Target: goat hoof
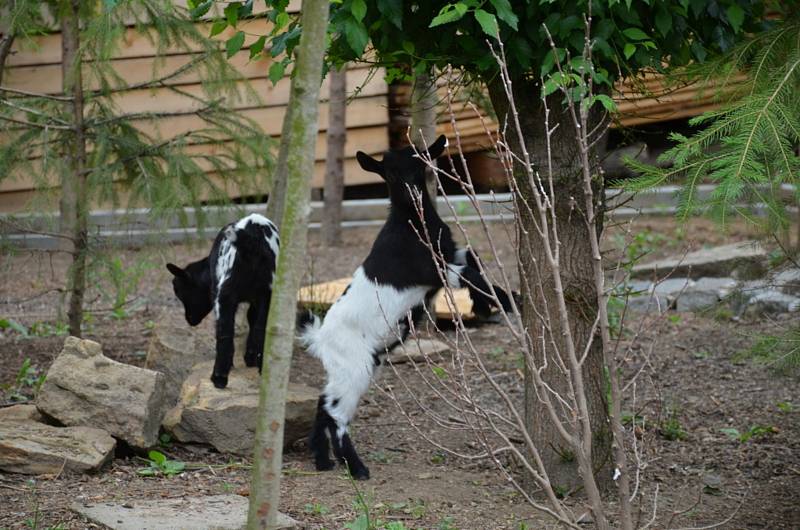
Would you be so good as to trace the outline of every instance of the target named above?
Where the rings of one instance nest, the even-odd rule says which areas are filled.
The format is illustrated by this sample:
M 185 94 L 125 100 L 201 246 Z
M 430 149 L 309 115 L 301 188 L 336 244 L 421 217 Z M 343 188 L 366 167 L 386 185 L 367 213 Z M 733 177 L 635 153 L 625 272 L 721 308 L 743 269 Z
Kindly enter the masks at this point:
M 370 474 L 369 469 L 365 466 L 361 467 L 352 471 L 351 475 L 354 480 L 367 480 L 370 478 Z
M 247 353 L 244 358 L 245 363 L 246 367 L 253 367 L 260 366 L 259 362 L 261 358 L 260 354 L 254 353 Z
M 329 471 L 335 467 L 335 463 L 331 460 L 324 460 L 315 462 L 315 467 L 317 471 Z
M 214 374 L 211 376 L 211 380 L 214 386 L 219 389 L 223 389 L 227 387 L 228 381 L 228 376 L 223 376 Z

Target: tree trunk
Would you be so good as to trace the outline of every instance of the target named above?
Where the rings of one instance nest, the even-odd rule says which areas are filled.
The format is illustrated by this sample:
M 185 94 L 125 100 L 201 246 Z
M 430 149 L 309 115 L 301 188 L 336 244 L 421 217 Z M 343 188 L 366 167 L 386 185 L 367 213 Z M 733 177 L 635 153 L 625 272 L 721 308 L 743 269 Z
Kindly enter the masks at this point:
M 64 94 L 73 97 L 67 104 L 70 108 L 73 131 L 73 137 L 68 146 L 69 151 L 65 154 L 68 161 L 68 170 L 64 172 L 61 183 L 62 193 L 60 204 L 61 233 L 66 236 L 64 249 L 72 254 L 72 264 L 69 271 L 70 297 L 68 308 L 69 333 L 80 338 L 86 277 L 86 266 L 88 246 L 88 212 L 86 178 L 86 143 L 84 121 L 84 109 L 80 49 L 80 35 L 79 0 L 64 0 L 60 6 L 62 42 L 62 78 Z
M 436 109 L 437 97 L 435 79 L 428 73 L 416 75 L 413 85 L 411 101 L 411 142 L 420 149 L 426 149 L 429 144 L 434 142 L 436 138 L 436 122 L 437 118 Z M 437 184 L 435 172 L 427 168 L 426 173 L 426 184 L 430 198 L 435 198 L 437 194 Z
M 594 278 L 592 254 L 583 207 L 585 203 L 578 142 L 571 116 L 562 107 L 563 96 L 557 92 L 547 98 L 550 130 L 559 125 L 552 134 L 550 158 L 553 170 L 555 214 L 560 254 L 560 276 L 576 351 L 581 355 L 589 341 L 593 341 L 582 371 L 592 433 L 592 465 L 599 484 L 608 485 L 610 476 L 611 438 L 609 426 L 602 344 L 599 335 L 591 336 L 598 305 L 598 295 Z M 521 167 L 515 167 L 514 175 L 519 197 L 517 201 L 519 259 L 524 323 L 529 335 L 534 360 L 540 368 L 547 358 L 547 366 L 542 373 L 543 380 L 561 396 L 569 401 L 568 378 L 554 360 L 556 355 L 567 350 L 562 324 L 558 316 L 553 271 L 547 264 L 543 240 L 535 227 L 539 218 L 529 181 Z M 559 491 L 569 491 L 584 487 L 575 453 L 559 434 L 534 390 L 530 371 L 533 367 L 528 365 L 526 373 L 526 424 L 540 452 L 551 483 Z M 539 86 L 530 80 L 514 79 L 513 89 L 526 149 L 545 182 L 548 169 L 548 157 L 545 128 L 545 108 L 539 96 Z M 489 93 L 501 125 L 508 114 L 509 106 L 503 86 L 498 79 L 489 83 Z M 507 134 L 507 140 L 516 154 L 522 153 L 518 138 L 514 132 Z M 595 178 L 594 198 L 597 203 L 597 211 L 601 211 L 602 184 Z M 576 419 L 562 409 L 560 415 L 566 424 L 575 423 Z M 599 235 L 602 229 L 602 213 L 594 226 Z M 513 130 L 513 121 L 509 116 L 509 130 Z M 581 437 L 580 429 L 574 427 L 577 436 Z
M 324 189 L 324 207 L 322 223 L 322 233 L 324 243 L 329 246 L 337 246 L 341 244 L 342 203 L 344 187 L 344 152 L 346 140 L 346 89 L 347 85 L 346 64 L 340 71 L 330 70 L 329 122 L 327 133 L 327 150 L 326 171 Z
M 287 175 L 280 234 L 281 244 L 273 290 L 265 341 L 263 372 L 259 395 L 259 408 L 248 518 L 248 529 L 275 528 L 279 501 L 286 398 L 294 338 L 297 295 L 306 251 L 308 218 L 310 210 L 309 193 L 314 164 L 315 145 L 318 131 L 318 101 L 329 9 L 328 0 L 304 0 L 301 7 L 303 32 L 299 45 L 289 103 L 291 123 L 283 128 L 286 133 L 281 140 L 286 146 L 286 167 Z
M 0 8 L 0 86 L 2 86 L 6 60 L 10 53 L 14 40 L 15 36 L 11 28 L 10 15 L 10 7 L 7 5 Z

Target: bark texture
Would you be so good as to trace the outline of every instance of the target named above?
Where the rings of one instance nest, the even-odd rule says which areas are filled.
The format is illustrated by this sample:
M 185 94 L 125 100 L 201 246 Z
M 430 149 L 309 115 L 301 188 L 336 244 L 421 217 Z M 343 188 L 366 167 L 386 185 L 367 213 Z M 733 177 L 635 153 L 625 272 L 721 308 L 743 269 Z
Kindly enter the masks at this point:
M 60 215 L 61 233 L 66 236 L 64 249 L 72 254 L 72 264 L 69 271 L 70 294 L 68 308 L 69 333 L 80 338 L 86 277 L 86 266 L 88 246 L 88 210 L 86 174 L 86 138 L 84 122 L 84 104 L 81 68 L 80 45 L 80 20 L 79 16 L 80 0 L 64 0 L 60 5 L 62 41 L 62 78 L 64 94 L 72 98 L 67 104 L 70 108 L 72 131 L 73 137 L 65 154 L 69 168 L 64 172 L 61 183 L 62 193 L 60 204 Z
M 437 117 L 436 110 L 437 96 L 434 78 L 430 73 L 417 75 L 413 84 L 411 102 L 411 142 L 420 149 L 424 149 L 436 139 L 436 125 Z M 426 184 L 430 198 L 435 198 L 437 194 L 436 176 L 432 170 L 426 169 Z
M 582 355 L 589 341 L 593 341 L 582 369 L 583 382 L 591 426 L 591 450 L 593 471 L 599 483 L 608 483 L 611 446 L 602 345 L 598 332 L 592 337 L 592 328 L 597 315 L 598 297 L 594 276 L 592 251 L 587 231 L 580 151 L 571 117 L 562 107 L 562 95 L 557 93 L 547 98 L 550 130 L 557 126 L 551 137 L 550 159 L 552 163 L 556 228 L 560 255 L 560 275 L 573 339 L 578 356 Z M 530 181 L 521 167 L 515 167 L 514 176 L 519 195 L 517 199 L 520 279 L 523 299 L 523 319 L 537 368 L 546 365 L 541 377 L 558 394 L 569 400 L 574 397 L 568 385 L 570 378 L 565 331 L 559 318 L 556 286 L 552 269 L 548 265 L 544 250 L 544 242 L 536 227 L 539 218 Z M 559 433 L 536 393 L 528 365 L 526 375 L 526 424 L 540 452 L 551 483 L 559 489 L 571 490 L 583 487 L 579 459 Z M 539 87 L 531 81 L 514 79 L 513 89 L 526 149 L 545 182 L 548 169 L 548 156 L 545 127 L 545 108 L 539 96 Z M 504 88 L 499 81 L 489 82 L 489 94 L 501 124 L 510 112 Z M 562 407 L 559 415 L 567 425 L 576 425 L 578 419 Z M 522 153 L 516 133 L 509 133 L 507 139 L 515 153 Z M 602 182 L 594 178 L 594 198 L 602 197 Z M 598 235 L 602 229 L 602 214 L 594 225 Z M 569 429 L 582 438 L 581 428 Z M 509 130 L 513 129 L 513 120 L 509 116 Z M 601 210 L 602 204 L 596 203 L 596 209 Z
M 294 336 L 297 295 L 306 251 L 308 217 L 310 212 L 309 193 L 313 171 L 315 146 L 318 129 L 318 102 L 329 9 L 328 0 L 304 0 L 301 9 L 303 30 L 290 91 L 289 111 L 286 118 L 291 120 L 284 128 L 282 142 L 286 147 L 286 182 L 281 225 L 281 251 L 278 260 L 266 333 L 262 379 L 259 395 L 259 409 L 247 529 L 275 528 L 277 524 L 285 417 L 285 407 Z
M 346 140 L 346 97 L 347 79 L 345 66 L 340 70 L 330 70 L 329 120 L 327 134 L 327 149 L 326 170 L 324 188 L 324 209 L 321 229 L 324 243 L 329 246 L 337 246 L 341 244 L 342 205 L 344 186 L 344 152 Z
M 11 51 L 15 36 L 11 28 L 10 17 L 10 10 L 9 6 L 0 7 L 0 86 L 2 86 L 6 61 Z

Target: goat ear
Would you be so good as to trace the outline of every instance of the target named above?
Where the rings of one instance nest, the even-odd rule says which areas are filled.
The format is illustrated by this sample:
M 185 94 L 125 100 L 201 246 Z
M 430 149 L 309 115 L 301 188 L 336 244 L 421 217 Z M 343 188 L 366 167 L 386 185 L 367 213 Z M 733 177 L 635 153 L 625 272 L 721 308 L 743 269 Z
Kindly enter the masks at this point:
M 441 156 L 448 144 L 447 136 L 441 134 L 434 143 L 429 146 L 428 150 L 428 154 L 432 160 L 434 160 Z
M 356 155 L 358 161 L 362 169 L 369 172 L 376 173 L 383 176 L 383 163 L 376 160 L 362 151 L 358 151 Z
M 171 263 L 166 263 L 166 267 L 170 273 L 172 273 L 175 277 L 182 278 L 188 278 L 187 272 L 179 267 Z

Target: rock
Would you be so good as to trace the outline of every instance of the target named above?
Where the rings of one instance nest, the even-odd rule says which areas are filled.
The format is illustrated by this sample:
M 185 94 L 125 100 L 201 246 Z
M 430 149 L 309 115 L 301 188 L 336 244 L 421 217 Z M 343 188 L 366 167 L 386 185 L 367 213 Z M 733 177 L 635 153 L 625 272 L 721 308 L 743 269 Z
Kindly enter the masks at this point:
M 96 523 L 101 524 L 114 530 L 234 530 L 245 529 L 247 520 L 248 498 L 237 495 L 228 494 L 174 499 L 132 500 L 125 502 L 90 504 L 74 503 L 70 509 Z M 284 514 L 278 513 L 278 529 L 293 529 L 298 527 L 297 521 Z
M 157 325 L 153 332 L 148 351 L 145 367 L 162 373 L 165 377 L 165 384 L 168 406 L 173 407 L 177 402 L 183 382 L 189 375 L 195 364 L 215 358 L 214 344 L 197 338 L 196 332 L 191 329 L 167 323 Z
M 401 344 L 394 348 L 389 354 L 387 361 L 392 364 L 400 364 L 408 362 L 425 362 L 427 358 L 439 357 L 450 350 L 448 345 L 440 341 L 432 339 L 416 339 L 409 337 L 404 344 Z
M 748 298 L 746 303 L 745 312 L 747 316 L 755 317 L 767 314 L 791 313 L 800 310 L 800 298 L 790 295 L 774 289 L 768 289 L 757 292 Z
M 36 405 L 40 412 L 68 426 L 83 426 L 101 428 L 135 448 L 148 448 L 156 443 L 161 422 L 167 409 L 164 376 L 157 372 L 117 362 L 102 355 L 100 343 L 68 336 L 61 352 L 52 365 L 37 398 Z
M 213 366 L 213 360 L 197 365 L 184 383 L 178 405 L 170 411 L 164 421 L 164 428 L 178 441 L 210 444 L 220 452 L 251 456 L 254 446 L 260 375 L 255 368 L 234 368 L 230 373 L 227 389 L 216 389 L 209 379 Z M 290 383 L 285 416 L 284 441 L 287 446 L 309 434 L 315 414 L 319 392 L 305 385 Z
M 783 293 L 796 296 L 800 296 L 800 268 L 789 268 L 781 271 L 774 276 L 772 282 L 775 287 L 783 292 Z
M 112 458 L 116 442 L 108 433 L 102 430 L 88 427 L 55 427 L 31 421 L 0 421 L 0 471 L 30 474 L 54 474 L 64 470 L 79 472 L 96 471 Z
M 685 276 L 693 279 L 709 276 L 717 277 L 724 276 L 733 276 L 739 279 L 750 279 L 760 277 L 766 273 L 768 262 L 768 252 L 756 241 L 747 241 L 710 248 L 703 249 L 680 256 L 634 266 L 631 273 L 634 278 L 663 277 L 668 275 L 675 276 Z
M 669 278 L 654 284 L 651 291 L 660 295 L 665 295 L 672 298 L 673 297 L 678 296 L 694 285 L 694 281 L 688 278 Z
M 34 404 L 20 404 L 12 406 L 0 408 L 0 424 L 13 421 L 30 422 L 42 422 L 43 418 Z
M 627 310 L 633 313 L 641 314 L 654 312 L 659 313 L 663 313 L 669 309 L 671 303 L 668 297 L 664 295 L 654 294 L 648 294 L 644 295 L 628 297 L 627 302 Z
M 737 283 L 735 279 L 728 277 L 704 277 L 695 281 L 693 286 L 687 290 L 694 291 L 714 292 L 720 299 L 727 297 L 737 288 Z
M 696 290 L 692 290 L 681 293 L 676 302 L 676 310 L 680 312 L 697 311 L 707 309 L 714 306 L 719 302 L 719 298 L 716 292 L 712 291 Z
M 713 291 L 696 291 L 695 290 L 682 292 L 675 304 L 675 309 L 678 311 L 700 311 L 716 305 L 719 301 L 719 296 Z

